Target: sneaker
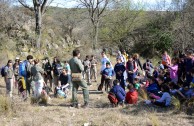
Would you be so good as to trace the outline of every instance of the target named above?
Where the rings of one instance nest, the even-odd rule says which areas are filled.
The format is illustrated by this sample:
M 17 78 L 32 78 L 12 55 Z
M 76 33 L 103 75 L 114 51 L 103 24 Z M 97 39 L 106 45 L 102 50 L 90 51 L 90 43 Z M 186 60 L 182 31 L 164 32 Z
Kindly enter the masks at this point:
M 69 107 L 78 108 L 79 108 L 78 104 L 74 104 L 76 103 L 70 105 L 72 106 Z

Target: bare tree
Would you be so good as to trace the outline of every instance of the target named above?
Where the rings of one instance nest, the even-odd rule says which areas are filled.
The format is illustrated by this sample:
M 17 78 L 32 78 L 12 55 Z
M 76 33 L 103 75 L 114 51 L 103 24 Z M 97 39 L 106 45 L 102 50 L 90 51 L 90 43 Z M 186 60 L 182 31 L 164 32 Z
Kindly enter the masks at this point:
M 41 30 L 42 20 L 42 16 L 45 12 L 47 10 L 48 4 L 49 6 L 51 2 L 52 3 L 53 0 L 49 1 L 50 0 L 18 0 L 19 3 L 26 8 L 27 8 L 32 11 L 34 11 L 35 19 L 36 22 L 35 27 L 35 32 L 37 36 L 36 47 L 39 48 L 40 48 L 41 44 Z M 29 5 L 33 5 L 32 7 Z
M 93 49 L 97 49 L 96 48 L 98 41 L 98 36 L 99 22 L 101 18 L 103 13 L 108 5 L 109 1 L 110 0 L 79 0 L 81 6 L 87 8 L 87 10 L 89 13 L 89 17 L 93 26 L 93 40 L 92 45 Z

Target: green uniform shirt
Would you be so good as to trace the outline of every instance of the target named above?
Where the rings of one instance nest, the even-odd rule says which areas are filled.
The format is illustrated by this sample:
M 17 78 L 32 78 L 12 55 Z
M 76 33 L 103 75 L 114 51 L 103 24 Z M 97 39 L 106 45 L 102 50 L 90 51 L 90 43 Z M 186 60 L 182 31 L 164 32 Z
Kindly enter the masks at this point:
M 72 73 L 80 73 L 84 71 L 84 67 L 81 61 L 81 60 L 76 57 L 73 57 L 69 62 L 69 63 Z

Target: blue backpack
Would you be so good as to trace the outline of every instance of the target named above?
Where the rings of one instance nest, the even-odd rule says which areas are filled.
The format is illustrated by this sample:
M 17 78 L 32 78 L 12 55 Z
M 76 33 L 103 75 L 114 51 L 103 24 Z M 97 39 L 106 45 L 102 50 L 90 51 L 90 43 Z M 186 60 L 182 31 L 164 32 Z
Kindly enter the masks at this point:
M 27 61 L 26 60 L 24 61 L 23 62 L 19 64 L 19 75 L 25 77 L 27 76 L 27 70 L 26 69 Z

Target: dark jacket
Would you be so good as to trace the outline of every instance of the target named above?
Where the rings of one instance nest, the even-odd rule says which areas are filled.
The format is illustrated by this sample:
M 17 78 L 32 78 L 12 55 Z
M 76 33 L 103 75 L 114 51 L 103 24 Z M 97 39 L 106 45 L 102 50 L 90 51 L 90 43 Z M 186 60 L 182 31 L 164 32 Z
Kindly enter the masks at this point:
M 123 76 L 123 74 L 125 70 L 125 65 L 124 67 L 123 63 L 117 63 L 114 68 L 114 72 L 116 73 L 116 76 L 121 76 L 119 77 Z M 118 72 L 120 72 L 121 70 L 121 73 L 118 74 Z
M 156 94 L 159 90 L 158 87 L 159 86 L 155 83 L 151 84 L 147 87 L 147 92 Z
M 110 92 L 114 93 L 119 102 L 123 101 L 124 100 L 125 100 L 126 93 L 123 88 L 119 85 L 114 85 L 116 86 L 113 86 L 111 90 L 110 91 Z

